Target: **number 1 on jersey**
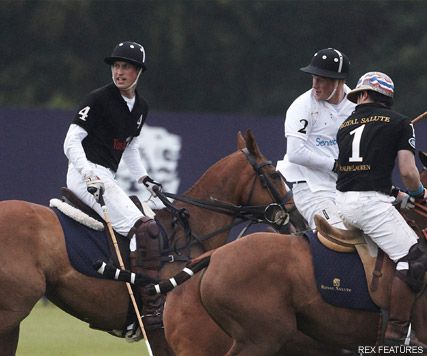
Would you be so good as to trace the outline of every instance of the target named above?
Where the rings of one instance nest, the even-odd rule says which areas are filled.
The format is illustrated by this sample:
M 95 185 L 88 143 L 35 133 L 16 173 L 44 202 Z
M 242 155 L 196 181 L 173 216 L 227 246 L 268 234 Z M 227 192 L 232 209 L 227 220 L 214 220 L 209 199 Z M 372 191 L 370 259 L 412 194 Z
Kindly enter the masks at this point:
M 349 156 L 349 162 L 362 162 L 364 157 L 360 157 L 360 144 L 362 133 L 365 127 L 365 125 L 363 125 L 355 129 L 350 132 L 350 135 L 354 135 L 353 141 L 352 144 L 352 154 L 350 158 Z

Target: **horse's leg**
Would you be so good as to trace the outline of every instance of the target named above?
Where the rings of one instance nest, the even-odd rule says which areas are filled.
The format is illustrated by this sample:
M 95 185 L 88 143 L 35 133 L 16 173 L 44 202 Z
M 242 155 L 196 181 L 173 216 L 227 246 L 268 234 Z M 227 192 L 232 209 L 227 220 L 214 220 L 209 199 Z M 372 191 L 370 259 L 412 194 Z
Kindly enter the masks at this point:
M 232 340 L 209 316 L 201 303 L 199 291 L 199 285 L 202 273 L 199 273 L 183 284 L 168 294 L 165 306 L 164 317 L 165 332 L 168 343 L 177 355 L 184 356 L 211 356 L 224 355 L 230 348 L 232 344 Z M 296 331 L 291 341 L 287 344 L 279 351 L 279 355 L 300 356 L 300 355 L 311 356 L 337 356 L 342 354 L 339 349 L 328 347 L 322 344 L 300 332 Z
M 299 274 L 303 271 L 294 270 L 298 260 L 289 243 L 290 239 L 274 238 L 275 234 L 252 234 L 236 243 L 232 243 L 217 250 L 212 255 L 210 264 L 202 278 L 200 286 L 200 292 L 202 303 L 211 316 L 233 339 L 233 344 L 227 355 L 273 355 L 279 352 L 283 345 L 293 340 L 298 332 L 294 307 L 293 292 L 295 276 L 295 271 Z M 262 273 L 262 278 L 257 277 Z
M 0 334 L 0 354 L 3 356 L 13 356 L 15 355 L 18 343 L 19 335 L 19 324 L 18 326 L 8 332 Z
M 182 285 L 170 292 L 167 296 L 164 313 L 164 320 L 165 332 L 168 343 L 176 354 L 182 356 L 211 356 L 224 355 L 231 346 L 231 340 L 209 316 L 201 303 L 199 292 L 199 285 L 202 272 L 200 272 Z
M 157 329 L 153 330 L 149 330 L 145 332 L 147 332 L 147 338 L 150 344 L 152 351 L 155 356 L 170 356 L 174 355 L 173 351 L 172 351 L 167 342 L 165 337 L 165 333 L 164 329 Z
M 277 355 L 296 356 L 302 356 L 300 355 L 309 356 L 342 356 L 343 354 L 342 350 L 335 347 L 335 348 L 330 347 L 315 340 L 299 331 L 296 331 L 294 335 L 293 339 L 289 342 L 284 345 L 280 350 Z
M 45 264 L 50 258 L 51 252 L 43 247 L 46 237 L 52 232 L 54 235 L 55 227 L 46 226 L 35 205 L 19 202 L 1 202 L 0 207 L 0 315 L 0 350 L 6 354 L 5 349 L 11 354 L 14 354 L 18 340 L 20 323 L 30 312 L 39 299 L 44 295 L 46 289 Z

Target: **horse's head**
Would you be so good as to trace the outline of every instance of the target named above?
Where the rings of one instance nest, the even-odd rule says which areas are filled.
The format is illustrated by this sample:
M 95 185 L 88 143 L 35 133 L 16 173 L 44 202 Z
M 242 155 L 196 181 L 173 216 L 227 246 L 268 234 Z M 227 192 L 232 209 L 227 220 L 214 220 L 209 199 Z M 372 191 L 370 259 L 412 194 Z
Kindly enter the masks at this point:
M 264 219 L 273 224 L 273 226 L 279 227 L 287 224 L 289 220 L 289 216 L 288 212 L 289 204 L 293 205 L 289 188 L 285 183 L 280 173 L 276 171 L 275 167 L 261 152 L 256 142 L 255 137 L 251 130 L 247 130 L 244 136 L 240 131 L 237 136 L 237 146 L 238 150 L 244 157 L 246 161 L 245 167 L 240 168 L 239 174 L 241 181 L 240 187 L 241 191 L 241 199 L 240 204 L 262 206 L 266 206 L 263 212 Z
M 293 202 L 290 190 L 285 183 L 280 173 L 276 171 L 275 167 L 261 152 L 251 131 L 247 130 L 245 134 L 237 133 L 237 151 L 223 158 L 210 167 L 194 185 L 181 196 L 170 194 L 166 195 L 176 200 L 171 207 L 167 202 L 168 210 L 159 211 L 156 215 L 159 221 L 165 220 L 163 225 L 171 229 L 168 233 L 168 246 L 172 247 L 165 252 L 186 256 L 197 256 L 195 251 L 189 252 L 192 248 L 204 251 L 216 248 L 226 242 L 231 229 L 237 225 L 247 222 L 247 227 L 242 230 L 243 233 L 250 224 L 268 222 L 275 228 L 281 231 L 284 226 L 288 226 L 289 215 L 294 226 L 298 229 L 300 225 L 295 226 L 295 220 L 294 215 L 299 215 Z M 170 219 L 170 210 L 175 217 L 172 224 L 166 222 Z M 170 257 L 168 261 L 177 261 L 176 257 Z M 165 268 L 164 273 L 169 272 Z

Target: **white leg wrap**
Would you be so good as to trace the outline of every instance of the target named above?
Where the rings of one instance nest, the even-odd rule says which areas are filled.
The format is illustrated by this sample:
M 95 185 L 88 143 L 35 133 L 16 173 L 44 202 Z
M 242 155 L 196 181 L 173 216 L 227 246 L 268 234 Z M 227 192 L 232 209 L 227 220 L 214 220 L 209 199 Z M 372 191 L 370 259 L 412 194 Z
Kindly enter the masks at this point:
M 104 261 L 101 266 L 98 270 L 97 272 L 101 274 L 103 274 L 105 269 L 106 264 Z
M 187 268 L 184 268 L 183 271 L 184 272 L 188 274 L 189 276 L 193 276 L 194 274 L 194 273 L 191 269 Z
M 169 280 L 175 289 L 176 286 L 177 288 L 177 283 L 175 279 L 176 278 L 170 278 Z

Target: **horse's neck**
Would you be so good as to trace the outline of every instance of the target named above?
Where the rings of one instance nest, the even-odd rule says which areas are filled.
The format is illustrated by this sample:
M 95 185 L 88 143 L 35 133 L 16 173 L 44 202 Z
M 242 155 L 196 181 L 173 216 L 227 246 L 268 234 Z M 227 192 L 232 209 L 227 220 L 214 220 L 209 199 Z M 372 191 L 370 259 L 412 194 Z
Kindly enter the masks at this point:
M 177 206 L 184 207 L 189 212 L 191 229 L 194 235 L 201 237 L 208 235 L 223 227 L 231 224 L 233 220 L 232 216 L 214 211 L 213 208 L 200 208 L 188 203 L 177 203 Z M 234 196 L 232 196 L 233 192 L 228 193 L 225 191 L 214 191 L 210 189 L 203 188 L 200 190 L 194 188 L 185 194 L 186 196 L 194 198 L 214 204 L 216 200 L 219 204 L 223 203 L 230 204 L 236 204 L 237 202 Z M 208 240 L 206 249 L 210 249 L 218 247 L 225 243 L 228 232 L 220 233 Z M 229 188 L 224 187 L 226 191 Z
M 189 190 L 183 194 L 187 197 L 212 203 L 216 202 L 236 205 L 242 203 L 242 188 L 248 183 L 243 181 L 243 171 L 246 163 L 235 155 L 231 155 L 218 162 L 207 170 L 203 175 Z M 176 202 L 177 208 L 184 208 L 189 212 L 191 229 L 193 234 L 200 238 L 219 230 L 224 227 L 230 225 L 233 221 L 233 217 L 227 214 L 219 213 L 207 208 L 201 208 L 189 203 L 181 202 Z M 208 250 L 218 247 L 226 243 L 229 232 L 225 231 L 217 234 L 207 240 L 204 244 L 205 249 Z

